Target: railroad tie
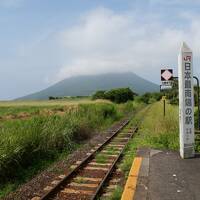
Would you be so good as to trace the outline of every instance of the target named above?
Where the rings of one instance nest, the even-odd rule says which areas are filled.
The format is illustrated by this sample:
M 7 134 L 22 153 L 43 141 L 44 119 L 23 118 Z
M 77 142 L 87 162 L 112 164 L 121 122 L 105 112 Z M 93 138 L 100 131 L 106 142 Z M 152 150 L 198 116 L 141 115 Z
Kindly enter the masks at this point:
M 30 200 L 40 200 L 42 198 L 38 197 L 34 197 Z
M 119 154 L 121 152 L 118 150 L 111 151 L 107 150 L 103 150 L 102 153 L 110 153 L 111 155 L 111 153 L 115 154 Z
M 98 182 L 102 181 L 102 178 L 97 178 L 85 177 L 79 176 L 74 179 L 76 181 L 81 181 L 79 180 L 86 181 Z
M 92 162 L 90 163 L 89 164 L 89 165 L 93 165 L 106 166 L 110 167 L 112 163 L 100 163 L 96 162 Z
M 97 184 L 93 183 L 81 183 L 73 182 L 69 184 L 69 186 L 82 187 L 95 188 L 97 188 L 99 184 L 95 183 Z
M 114 144 L 109 144 L 109 146 L 114 147 L 124 147 L 124 145 Z
M 83 169 L 88 170 L 97 170 L 108 171 L 109 169 L 110 168 L 97 167 L 86 167 Z
M 131 138 L 127 137 L 119 137 L 115 138 L 115 140 L 129 140 Z
M 56 185 L 61 181 L 57 180 L 55 180 L 51 182 L 52 185 Z
M 78 190 L 67 188 L 63 190 L 60 192 L 67 194 L 78 194 L 91 195 L 95 192 L 87 190 Z

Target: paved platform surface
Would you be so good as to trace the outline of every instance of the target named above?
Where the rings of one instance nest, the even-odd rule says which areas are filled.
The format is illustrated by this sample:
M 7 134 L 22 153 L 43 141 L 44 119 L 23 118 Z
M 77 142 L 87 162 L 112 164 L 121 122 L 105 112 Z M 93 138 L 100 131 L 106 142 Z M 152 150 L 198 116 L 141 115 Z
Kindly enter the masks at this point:
M 196 156 L 196 158 L 184 160 L 180 158 L 179 153 L 171 151 L 162 151 L 147 149 L 140 149 L 137 156 L 143 158 L 139 174 L 134 200 L 200 200 L 200 156 Z

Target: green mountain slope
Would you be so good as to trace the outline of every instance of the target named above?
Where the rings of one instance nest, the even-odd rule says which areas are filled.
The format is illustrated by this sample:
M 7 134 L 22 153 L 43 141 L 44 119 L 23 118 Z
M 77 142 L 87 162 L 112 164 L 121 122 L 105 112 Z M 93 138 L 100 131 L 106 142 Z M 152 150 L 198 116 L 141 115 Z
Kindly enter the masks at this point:
M 36 93 L 32 94 L 19 98 L 20 99 L 48 99 L 49 96 L 85 96 L 90 95 L 96 91 L 99 90 L 106 90 L 114 88 L 127 87 L 129 87 L 134 91 L 139 94 L 145 93 L 146 92 L 150 92 L 159 91 L 159 86 L 140 77 L 133 73 L 108 73 L 108 74 L 80 76 L 68 78 L 61 81 L 48 88 Z

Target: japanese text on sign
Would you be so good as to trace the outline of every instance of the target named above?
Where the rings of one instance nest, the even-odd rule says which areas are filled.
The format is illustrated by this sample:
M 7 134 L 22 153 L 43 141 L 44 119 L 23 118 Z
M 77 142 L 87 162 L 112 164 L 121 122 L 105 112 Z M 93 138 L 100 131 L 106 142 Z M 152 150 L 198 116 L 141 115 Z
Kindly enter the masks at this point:
M 193 115 L 193 110 L 192 105 L 193 107 L 192 100 L 192 83 L 191 78 L 192 80 L 191 69 L 191 56 L 188 56 L 184 57 L 184 59 L 185 63 L 184 64 L 184 74 L 185 78 L 184 82 L 184 86 L 185 106 L 185 116 L 186 134 L 186 141 L 188 141 L 192 132 L 192 127 L 191 129 L 190 125 L 193 125 L 193 120 L 192 113 Z

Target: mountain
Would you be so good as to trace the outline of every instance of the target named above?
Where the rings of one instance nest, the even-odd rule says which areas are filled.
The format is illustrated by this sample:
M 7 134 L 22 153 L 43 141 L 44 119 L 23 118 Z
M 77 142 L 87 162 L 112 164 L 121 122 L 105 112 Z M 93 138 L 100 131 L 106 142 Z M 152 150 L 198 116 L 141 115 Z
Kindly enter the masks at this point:
M 90 95 L 96 91 L 99 90 L 106 90 L 114 88 L 126 87 L 130 87 L 133 91 L 139 94 L 142 94 L 146 92 L 150 92 L 159 91 L 159 86 L 155 84 L 140 77 L 133 73 L 107 73 L 109 74 L 94 75 L 80 76 L 68 78 L 61 81 L 53 85 L 48 88 L 36 93 L 31 94 L 20 98 L 18 99 L 29 100 L 34 99 L 32 100 L 41 99 L 48 99 L 49 96 L 86 96 Z

